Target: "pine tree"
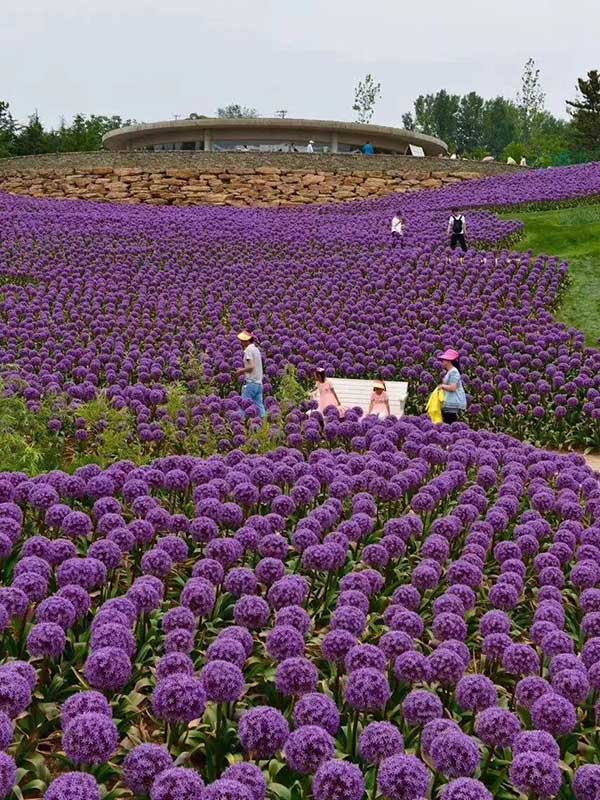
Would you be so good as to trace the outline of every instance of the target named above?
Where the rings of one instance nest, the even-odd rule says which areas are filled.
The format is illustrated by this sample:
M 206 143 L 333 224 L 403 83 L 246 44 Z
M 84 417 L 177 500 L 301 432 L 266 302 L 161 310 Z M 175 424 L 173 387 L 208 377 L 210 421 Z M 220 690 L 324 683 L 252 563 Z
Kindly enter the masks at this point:
M 578 79 L 578 90 L 580 95 L 575 101 L 567 101 L 567 112 L 572 116 L 577 138 L 584 147 L 593 150 L 600 149 L 600 73 L 596 70 L 587 72 L 587 79 L 583 78 Z

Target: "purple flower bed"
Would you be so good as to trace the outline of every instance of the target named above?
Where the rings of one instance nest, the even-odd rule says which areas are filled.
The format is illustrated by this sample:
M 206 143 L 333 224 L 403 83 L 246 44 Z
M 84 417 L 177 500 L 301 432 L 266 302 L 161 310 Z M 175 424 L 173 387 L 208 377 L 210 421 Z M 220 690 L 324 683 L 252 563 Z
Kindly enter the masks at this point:
M 580 456 L 557 457 L 500 434 L 434 426 L 426 419 L 364 420 L 350 410 L 343 423 L 328 417 L 323 435 L 320 421 L 297 412 L 296 445 L 253 456 L 237 450 L 205 459 L 172 455 L 140 468 L 124 460 L 104 470 L 89 464 L 72 476 L 57 471 L 31 479 L 20 473 L 0 474 L 0 524 L 4 585 L 0 590 L 0 797 L 9 797 L 17 781 L 23 798 L 149 797 L 153 800 L 262 800 L 266 797 L 364 798 L 509 798 L 596 797 L 600 781 L 596 757 L 600 643 L 600 485 Z
M 521 227 L 480 209 L 469 213 L 469 239 L 480 248 L 462 257 L 447 250 L 444 233 L 449 209 L 560 202 L 599 195 L 600 164 L 526 172 L 373 202 L 287 210 L 190 209 L 123 207 L 0 196 L 2 227 L 0 374 L 8 392 L 24 397 L 33 412 L 52 405 L 48 429 L 83 455 L 107 422 L 77 413 L 78 406 L 103 396 L 129 416 L 129 442 L 145 457 L 158 454 L 165 439 L 173 450 L 197 452 L 213 434 L 220 450 L 244 445 L 246 433 L 235 374 L 241 352 L 234 333 L 242 327 L 254 328 L 265 354 L 267 400 L 276 419 L 278 413 L 272 394 L 290 364 L 308 385 L 315 364 L 338 376 L 407 380 L 410 384 L 408 412 L 422 414 L 428 393 L 439 381 L 438 352 L 450 344 L 459 350 L 470 403 L 468 420 L 475 427 L 508 432 L 545 445 L 600 446 L 600 352 L 585 347 L 583 334 L 557 323 L 552 316 L 569 271 L 559 259 L 511 253 L 506 244 Z M 403 250 L 390 247 L 388 221 L 399 206 L 408 223 Z M 166 401 L 175 382 L 187 388 L 187 399 L 174 410 Z

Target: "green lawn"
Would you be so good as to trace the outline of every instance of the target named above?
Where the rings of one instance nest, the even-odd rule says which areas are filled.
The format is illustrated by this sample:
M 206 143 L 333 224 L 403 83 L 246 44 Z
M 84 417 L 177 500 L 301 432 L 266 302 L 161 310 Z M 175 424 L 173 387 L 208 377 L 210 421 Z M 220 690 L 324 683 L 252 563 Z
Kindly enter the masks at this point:
M 501 216 L 508 219 L 518 219 L 525 223 L 524 237 L 515 245 L 517 250 L 531 250 L 537 253 L 558 256 L 569 261 L 571 281 L 557 313 L 558 319 L 585 332 L 588 344 L 597 347 L 600 339 L 600 204 L 554 210 L 529 212 L 509 211 Z

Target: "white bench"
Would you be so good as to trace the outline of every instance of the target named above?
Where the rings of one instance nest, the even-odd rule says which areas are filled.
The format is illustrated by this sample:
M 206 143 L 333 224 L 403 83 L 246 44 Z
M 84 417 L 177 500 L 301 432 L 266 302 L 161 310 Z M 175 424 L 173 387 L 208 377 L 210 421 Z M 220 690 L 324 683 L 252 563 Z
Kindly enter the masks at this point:
M 327 378 L 334 388 L 342 406 L 348 409 L 359 406 L 366 415 L 368 411 L 371 397 L 373 390 L 373 380 L 367 380 L 336 378 Z M 408 382 L 386 381 L 386 389 L 392 415 L 399 417 L 403 416 L 408 392 Z M 318 399 L 318 389 L 313 394 L 313 399 Z

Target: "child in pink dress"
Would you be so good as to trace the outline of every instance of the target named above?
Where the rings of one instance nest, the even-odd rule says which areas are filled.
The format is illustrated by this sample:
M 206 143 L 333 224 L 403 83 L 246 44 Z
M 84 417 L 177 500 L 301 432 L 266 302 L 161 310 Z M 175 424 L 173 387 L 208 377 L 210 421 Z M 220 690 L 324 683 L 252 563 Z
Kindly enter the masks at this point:
M 326 408 L 333 406 L 337 408 L 340 416 L 343 416 L 345 412 L 341 404 L 333 386 L 326 378 L 325 372 L 322 368 L 315 371 L 315 376 L 318 393 L 318 411 L 323 413 Z
M 383 381 L 375 381 L 373 387 L 373 392 L 371 396 L 368 413 L 377 415 L 381 419 L 385 419 L 391 415 L 390 406 L 385 384 Z

